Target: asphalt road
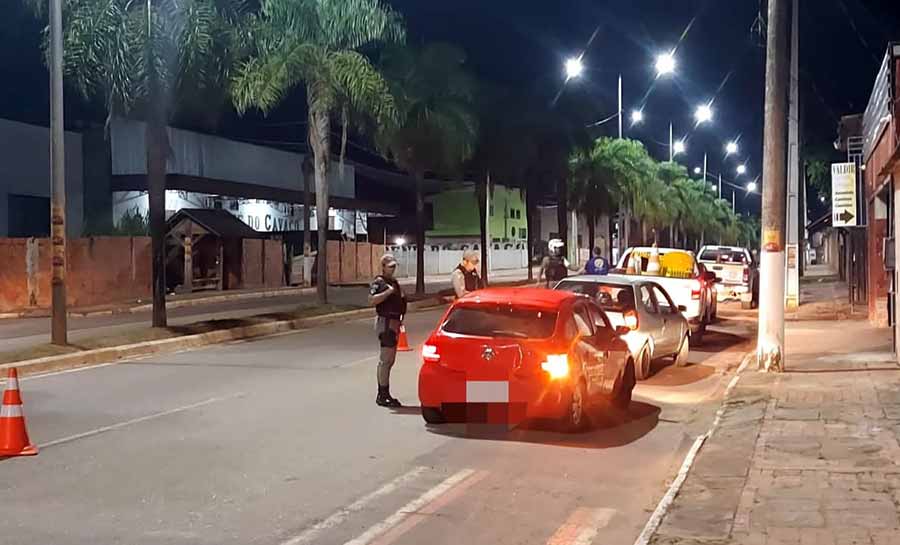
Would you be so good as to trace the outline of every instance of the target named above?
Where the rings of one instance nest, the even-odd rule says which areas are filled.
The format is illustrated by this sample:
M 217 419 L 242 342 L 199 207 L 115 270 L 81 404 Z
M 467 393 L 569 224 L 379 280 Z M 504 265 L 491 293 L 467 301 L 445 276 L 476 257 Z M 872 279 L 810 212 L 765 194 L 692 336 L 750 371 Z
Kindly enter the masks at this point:
M 416 382 L 418 359 L 415 352 L 402 354 L 394 370 L 393 393 L 411 407 L 395 411 L 375 407 L 375 343 L 371 321 L 361 320 L 330 327 L 78 371 L 24 379 L 21 384 L 30 436 L 42 448 L 38 457 L 0 460 L 0 535 L 4 544 L 258 544 L 262 545 L 341 544 L 467 545 L 596 543 L 631 544 L 641 530 L 696 436 L 708 430 L 729 374 L 738 364 L 754 324 L 749 320 L 725 321 L 709 336 L 706 351 L 695 351 L 687 368 L 663 367 L 638 389 L 627 417 L 605 421 L 584 434 L 567 435 L 534 428 L 507 430 L 478 426 L 425 426 L 417 410 Z M 407 325 L 413 344 L 421 342 L 438 317 L 435 311 L 410 315 Z

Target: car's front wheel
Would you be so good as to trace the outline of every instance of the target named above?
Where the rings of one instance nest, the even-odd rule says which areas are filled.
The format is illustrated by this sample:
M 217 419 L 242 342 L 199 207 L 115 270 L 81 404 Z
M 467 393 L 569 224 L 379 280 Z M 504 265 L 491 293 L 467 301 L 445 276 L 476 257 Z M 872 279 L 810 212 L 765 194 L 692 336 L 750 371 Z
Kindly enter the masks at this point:
M 429 407 L 424 407 L 424 405 L 421 409 L 422 416 L 426 423 L 431 424 L 442 424 L 446 421 L 442 412 L 439 408 Z
M 651 354 L 649 346 L 645 346 L 638 356 L 638 364 L 635 371 L 636 379 L 639 380 L 644 380 L 649 377 L 651 369 Z
M 688 365 L 688 359 L 690 348 L 689 349 L 690 341 L 690 336 L 687 334 L 685 334 L 673 359 L 674 363 L 677 367 L 682 367 Z

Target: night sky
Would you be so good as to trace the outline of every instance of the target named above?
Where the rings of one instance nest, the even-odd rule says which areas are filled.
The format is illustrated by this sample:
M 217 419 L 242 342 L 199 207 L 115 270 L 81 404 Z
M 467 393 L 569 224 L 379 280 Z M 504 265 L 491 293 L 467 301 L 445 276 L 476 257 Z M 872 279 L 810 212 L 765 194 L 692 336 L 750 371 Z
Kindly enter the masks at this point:
M 709 152 L 709 170 L 734 179 L 735 159 L 724 160 L 723 146 L 728 139 L 739 138 L 750 179 L 761 174 L 764 72 L 764 53 L 759 36 L 750 30 L 760 11 L 759 0 L 500 0 L 458 0 L 453 1 L 391 0 L 391 4 L 406 17 L 410 42 L 447 41 L 462 45 L 478 78 L 550 99 L 559 91 L 563 80 L 562 64 L 568 56 L 580 54 L 597 28 L 597 37 L 585 53 L 586 77 L 562 91 L 586 97 L 585 124 L 616 113 L 616 76 L 623 74 L 625 111 L 643 106 L 646 122 L 632 129 L 626 119 L 626 135 L 642 140 L 656 158 L 667 158 L 668 122 L 674 122 L 676 136 L 687 136 L 689 153 L 680 161 L 690 168 L 702 164 L 703 151 Z M 827 150 L 835 136 L 838 116 L 863 111 L 889 40 L 900 40 L 900 3 L 895 0 L 803 0 L 801 6 L 801 89 L 803 105 L 803 134 L 807 147 Z M 18 0 L 9 0 L 0 30 L 0 117 L 42 124 L 47 123 L 47 76 L 39 49 L 41 23 L 34 21 Z M 264 141 L 301 142 L 302 129 L 273 125 L 303 118 L 303 98 L 299 95 L 265 121 L 257 115 L 241 120 L 224 111 L 219 132 Z M 103 110 L 85 103 L 71 91 L 67 97 L 67 125 L 73 128 L 103 120 Z M 678 66 L 676 78 L 654 81 L 653 61 L 657 52 L 676 48 Z M 712 100 L 716 116 L 713 124 L 694 129 L 693 112 L 697 104 Z M 739 195 L 739 207 L 756 212 L 759 197 Z M 366 160 L 365 143 L 356 146 L 358 160 Z M 614 135 L 615 121 L 601 129 Z

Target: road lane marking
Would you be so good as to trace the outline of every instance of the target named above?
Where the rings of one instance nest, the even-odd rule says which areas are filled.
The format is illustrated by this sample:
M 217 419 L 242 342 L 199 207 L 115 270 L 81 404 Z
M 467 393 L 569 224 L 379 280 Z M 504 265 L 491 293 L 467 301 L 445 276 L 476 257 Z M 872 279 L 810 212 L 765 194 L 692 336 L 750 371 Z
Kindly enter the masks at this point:
M 425 516 L 433 513 L 460 495 L 468 488 L 486 476 L 487 471 L 476 471 L 472 469 L 463 469 L 449 477 L 417 498 L 411 501 L 387 518 L 371 527 L 358 537 L 345 543 L 344 545 L 386 545 L 404 533 L 423 520 Z
M 285 541 L 280 545 L 300 545 L 311 543 L 324 531 L 340 525 L 352 514 L 361 511 L 369 504 L 376 500 L 393 492 L 405 484 L 419 477 L 427 468 L 423 466 L 418 466 L 389 482 L 380 488 L 332 514 L 327 518 L 300 533 L 296 536 Z
M 601 529 L 606 528 L 616 511 L 615 509 L 605 508 L 588 509 L 583 507 L 575 510 L 560 528 L 548 540 L 547 545 L 590 545 Z
M 210 398 L 203 401 L 148 415 L 106 426 L 43 443 L 38 445 L 39 448 L 45 448 L 93 436 L 127 427 L 132 425 L 186 411 L 198 408 L 215 403 L 245 396 L 244 391 L 229 395 Z

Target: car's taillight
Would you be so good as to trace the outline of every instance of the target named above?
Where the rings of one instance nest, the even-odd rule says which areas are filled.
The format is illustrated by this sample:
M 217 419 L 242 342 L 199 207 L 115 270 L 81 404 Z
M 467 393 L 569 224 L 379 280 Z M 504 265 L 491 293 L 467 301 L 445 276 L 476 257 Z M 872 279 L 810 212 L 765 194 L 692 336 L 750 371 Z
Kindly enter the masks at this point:
M 436 345 L 426 344 L 422 346 L 422 356 L 424 361 L 429 362 L 439 362 L 441 358 Z
M 624 314 L 624 325 L 632 330 L 637 330 L 639 327 L 639 321 L 637 313 L 634 311 L 629 311 Z
M 748 267 L 744 267 L 743 272 L 743 283 L 749 283 L 750 277 L 750 272 Z
M 695 280 L 693 284 L 691 295 L 692 299 L 699 300 L 700 296 L 703 286 L 702 282 L 699 280 Z
M 548 355 L 545 361 L 541 363 L 541 368 L 546 372 L 547 372 L 551 379 L 559 379 L 567 377 L 569 372 L 568 358 L 566 354 L 559 354 L 557 355 Z

